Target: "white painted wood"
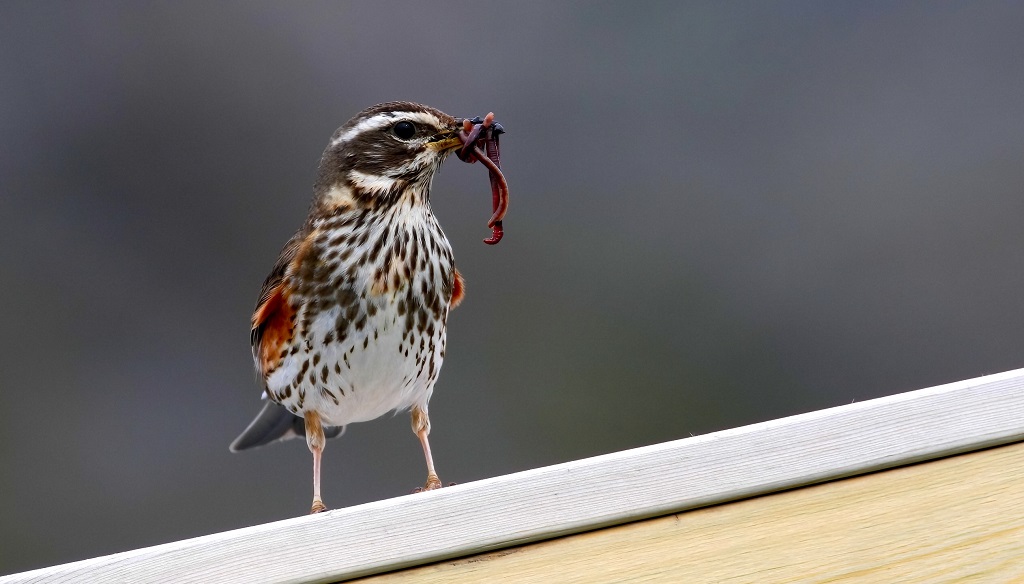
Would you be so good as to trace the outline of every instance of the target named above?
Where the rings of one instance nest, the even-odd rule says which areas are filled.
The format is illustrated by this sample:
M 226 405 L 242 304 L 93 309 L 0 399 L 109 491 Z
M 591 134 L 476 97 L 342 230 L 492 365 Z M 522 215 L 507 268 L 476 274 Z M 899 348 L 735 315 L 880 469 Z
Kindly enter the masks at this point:
M 200 582 L 239 583 L 329 582 L 474 553 L 853 475 L 1024 439 L 1024 373 L 1021 369 L 676 441 L 586 459 L 334 511 L 226 532 L 8 576 L 0 579 L 0 584 L 35 582 Z

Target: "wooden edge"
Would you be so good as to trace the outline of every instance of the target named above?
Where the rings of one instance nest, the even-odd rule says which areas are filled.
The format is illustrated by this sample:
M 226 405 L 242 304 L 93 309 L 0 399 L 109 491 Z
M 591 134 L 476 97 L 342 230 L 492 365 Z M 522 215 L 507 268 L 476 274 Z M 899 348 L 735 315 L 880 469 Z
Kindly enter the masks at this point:
M 120 553 L 3 577 L 0 584 L 31 582 L 332 582 L 554 537 L 1012 442 L 1024 439 L 1024 369 L 1020 369 L 709 434 L 497 477 L 442 489 Z
M 1024 489 L 1019 488 L 1024 471 L 1024 441 L 881 471 L 552 539 L 356 579 L 359 584 L 433 584 L 582 582 L 591 583 L 647 582 L 789 584 L 796 582 L 889 583 L 1024 582 Z

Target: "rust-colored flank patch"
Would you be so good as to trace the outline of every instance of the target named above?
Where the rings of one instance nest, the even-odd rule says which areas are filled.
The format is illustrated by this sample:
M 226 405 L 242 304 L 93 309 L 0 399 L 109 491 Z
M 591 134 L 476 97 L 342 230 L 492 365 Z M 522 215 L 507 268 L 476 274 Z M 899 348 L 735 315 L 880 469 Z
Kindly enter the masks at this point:
M 454 273 L 454 278 L 452 294 L 450 305 L 453 308 L 457 307 L 462 300 L 465 294 L 464 280 L 460 272 L 456 269 Z
M 294 311 L 287 301 L 282 286 L 278 286 L 271 293 L 263 304 L 258 308 L 253 317 L 253 331 L 259 331 L 258 357 L 261 370 L 266 374 L 276 368 L 280 359 L 282 350 L 290 341 L 293 334 Z

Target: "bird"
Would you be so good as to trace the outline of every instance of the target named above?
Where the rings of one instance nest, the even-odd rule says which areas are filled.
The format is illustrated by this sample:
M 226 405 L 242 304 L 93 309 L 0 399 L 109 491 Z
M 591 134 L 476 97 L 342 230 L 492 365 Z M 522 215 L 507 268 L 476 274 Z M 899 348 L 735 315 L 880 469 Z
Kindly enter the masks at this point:
M 411 102 L 387 102 L 364 109 L 337 130 L 322 154 L 307 219 L 284 246 L 263 285 L 251 321 L 251 345 L 255 368 L 267 401 L 260 412 L 229 448 L 235 452 L 290 438 L 304 438 L 313 458 L 313 496 L 310 514 L 327 510 L 321 494 L 321 460 L 327 439 L 340 435 L 348 424 L 373 420 L 389 412 L 410 409 L 412 430 L 421 443 L 428 473 L 423 491 L 442 487 L 434 465 L 428 438 L 431 428 L 427 408 L 445 356 L 447 317 L 464 297 L 465 281 L 455 266 L 452 248 L 430 206 L 431 182 L 448 155 L 466 146 L 458 134 L 472 124 L 425 105 Z

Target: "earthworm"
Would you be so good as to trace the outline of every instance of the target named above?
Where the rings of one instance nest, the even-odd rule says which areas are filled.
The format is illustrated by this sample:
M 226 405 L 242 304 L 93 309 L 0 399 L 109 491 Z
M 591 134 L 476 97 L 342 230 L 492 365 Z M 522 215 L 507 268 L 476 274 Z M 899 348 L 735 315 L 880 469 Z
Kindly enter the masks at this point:
M 502 126 L 493 122 L 494 114 L 490 113 L 482 120 L 478 117 L 471 120 L 464 120 L 464 126 L 460 136 L 464 144 L 457 154 L 459 158 L 468 163 L 472 163 L 478 160 L 488 169 L 492 192 L 492 205 L 493 213 L 488 222 L 488 227 L 492 229 L 492 236 L 483 240 L 490 245 L 496 244 L 503 238 L 503 228 L 502 221 L 508 209 L 509 195 L 507 183 L 500 169 L 500 153 L 498 136 L 505 131 Z M 482 143 L 484 150 L 479 149 Z

